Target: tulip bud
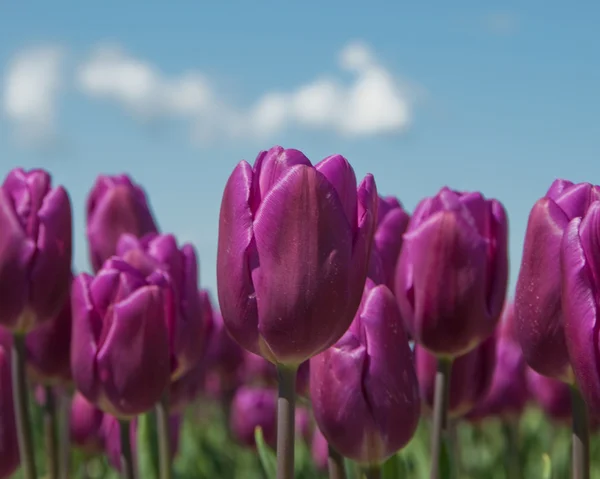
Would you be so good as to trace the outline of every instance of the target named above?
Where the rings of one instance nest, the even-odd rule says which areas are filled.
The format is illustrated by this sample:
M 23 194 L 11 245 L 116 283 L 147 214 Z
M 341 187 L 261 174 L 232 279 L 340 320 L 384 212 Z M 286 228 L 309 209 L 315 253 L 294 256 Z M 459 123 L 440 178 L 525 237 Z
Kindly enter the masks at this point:
M 217 279 L 220 304 L 226 326 L 234 339 L 246 349 L 275 363 L 297 365 L 334 344 L 348 328 L 359 304 L 367 272 L 377 211 L 377 193 L 373 177 L 367 174 L 357 191 L 355 174 L 348 161 L 338 155 L 328 157 L 315 166 L 299 151 L 275 147 L 266 152 L 260 152 L 253 169 L 245 160 L 238 164 L 227 183 L 221 205 L 217 262 Z
M 69 425 L 70 429 L 70 439 L 75 446 L 89 454 L 94 454 L 101 453 L 104 448 L 104 438 L 102 428 L 104 413 L 86 399 L 81 393 L 76 392 L 72 400 L 71 405 Z
M 55 317 L 37 327 L 26 335 L 26 349 L 29 372 L 35 382 L 48 385 L 69 383 L 72 379 L 70 358 L 72 325 L 71 302 L 69 296 L 62 309 Z
M 328 459 L 329 455 L 328 448 L 329 447 L 326 439 L 321 432 L 317 426 L 314 429 L 313 437 L 311 445 L 311 454 L 314 462 L 316 466 L 319 471 L 326 471 L 328 467 Z
M 491 336 L 476 348 L 465 354 L 453 360 L 449 385 L 449 403 L 447 411 L 448 417 L 453 418 L 462 417 L 470 411 L 481 401 L 486 397 L 490 388 L 495 367 L 496 345 L 496 336 Z M 435 388 L 435 380 L 437 365 L 437 358 L 421 346 L 417 345 L 415 351 L 416 370 L 422 399 L 429 408 L 433 408 Z
M 91 402 L 99 406 L 102 410 L 118 417 L 131 417 L 152 409 L 168 385 L 170 372 L 167 322 L 169 285 L 167 276 L 157 272 L 148 277 L 121 259 L 114 258 L 106 262 L 95 278 L 83 273 L 74 280 L 72 292 L 73 330 L 71 350 L 71 366 L 75 383 L 80 392 Z
M 395 289 L 397 300 L 410 335 L 418 343 L 437 356 L 456 357 L 467 353 L 492 334 L 500 317 L 506 294 L 508 275 L 508 228 L 506 214 L 502 204 L 496 200 L 487 200 L 479 193 L 458 193 L 444 187 L 435 197 L 425 199 L 417 207 L 408 225 L 396 270 Z
M 70 200 L 66 191 L 61 187 L 51 188 L 51 176 L 43 170 L 26 171 L 14 168 L 8 175 L 0 188 L 0 292 L 0 324 L 13 332 L 26 333 L 43 322 L 57 315 L 67 298 L 71 275 L 72 243 L 72 220 Z
M 236 392 L 231 405 L 230 420 L 230 428 L 235 438 L 243 445 L 251 448 L 255 447 L 255 428 L 261 426 L 265 443 L 275 450 L 276 444 L 277 427 L 276 422 L 277 400 L 277 391 L 271 388 L 254 388 L 245 386 L 241 386 Z
M 379 197 L 378 206 L 378 215 L 377 226 L 375 231 L 373 249 L 377 251 L 378 255 L 381 260 L 381 265 L 383 277 L 383 282 L 389 287 L 391 291 L 394 291 L 394 279 L 396 266 L 402 246 L 403 239 L 403 235 L 407 228 L 410 218 L 409 214 L 404 210 L 402 204 L 394 197 Z M 370 278 L 374 275 L 369 274 Z
M 11 376 L 10 351 L 12 339 L 8 331 L 0 329 L 0 452 L 0 478 L 9 478 L 19 466 L 20 460 L 17 437 L 17 433 L 14 413 Z
M 171 379 L 177 379 L 190 370 L 200 361 L 203 355 L 203 343 L 205 332 L 205 326 L 202 316 L 202 306 L 201 299 L 198 289 L 198 272 L 197 257 L 194 247 L 190 244 L 185 244 L 179 250 L 175 237 L 171 235 L 162 235 L 151 233 L 140 240 L 129 234 L 122 235 L 117 245 L 117 254 L 148 276 L 156 269 L 163 269 L 169 274 L 173 285 L 173 308 L 176 320 L 168 324 L 169 329 L 173 370 Z
M 104 262 L 116 253 L 117 242 L 123 233 L 129 233 L 137 237 L 141 237 L 149 233 L 157 233 L 158 229 L 153 218 L 146 196 L 142 188 L 132 182 L 131 178 L 125 175 L 109 176 L 99 175 L 87 199 L 87 235 L 89 246 L 91 263 L 95 272 L 101 269 Z
M 571 219 L 583 216 L 593 201 L 600 200 L 600 187 L 585 183 L 576 184 L 563 180 L 556 180 L 543 198 L 537 201 L 530 213 L 526 233 L 520 270 L 516 288 L 515 307 L 518 336 L 527 364 L 541 374 L 570 382 L 570 361 L 565 338 L 563 311 L 561 305 L 561 281 L 560 248 L 564 232 Z
M 600 287 L 600 201 L 594 201 L 582 218 L 574 218 L 569 224 L 563 236 L 561 251 L 562 277 L 562 305 L 565 334 L 571 366 L 581 393 L 591 412 L 600 411 L 600 345 L 598 341 L 597 327 L 599 319 Z
M 526 378 L 529 392 L 532 398 L 551 419 L 561 423 L 570 423 L 572 420 L 571 407 L 571 394 L 569 385 L 561 381 L 538 374 L 535 370 L 528 368 L 526 374 Z
M 514 305 L 508 304 L 504 311 L 503 321 L 499 328 L 496 350 L 496 365 L 492 377 L 491 386 L 487 395 L 469 414 L 469 419 L 480 419 L 492 416 L 497 416 L 505 418 L 518 418 L 524 409 L 528 397 L 525 370 L 526 365 L 519 345 L 514 334 Z
M 243 368 L 245 383 L 250 384 L 255 384 L 276 387 L 278 379 L 277 373 L 277 369 L 274 364 L 268 361 L 262 357 L 245 350 Z M 296 391 L 297 395 L 304 396 L 308 395 L 309 377 L 309 361 L 302 362 L 297 370 Z
M 341 454 L 361 464 L 377 465 L 406 445 L 415 432 L 419 420 L 420 406 L 418 387 L 413 364 L 413 358 L 394 297 L 385 285 L 374 286 L 372 280 L 368 280 L 358 313 L 348 331 L 334 346 L 311 359 L 310 372 L 310 388 L 313 410 L 317 424 L 329 443 Z

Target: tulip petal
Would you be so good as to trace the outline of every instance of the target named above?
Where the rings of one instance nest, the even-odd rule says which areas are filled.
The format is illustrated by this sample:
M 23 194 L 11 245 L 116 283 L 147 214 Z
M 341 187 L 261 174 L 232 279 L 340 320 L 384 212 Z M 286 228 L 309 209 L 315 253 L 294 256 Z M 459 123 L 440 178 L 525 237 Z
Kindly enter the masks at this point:
M 254 228 L 259 261 L 259 267 L 254 270 L 252 276 L 255 287 L 260 321 L 258 326 L 260 333 L 280 363 L 299 364 L 327 346 L 337 322 L 349 324 L 353 315 L 348 313 L 347 306 L 349 300 L 348 278 L 351 273 L 352 235 L 341 204 L 330 182 L 315 169 L 304 166 L 295 166 L 280 180 L 263 201 L 257 213 Z M 367 263 L 363 269 L 366 276 Z
M 555 201 L 557 200 L 564 191 L 573 185 L 573 183 L 567 180 L 561 179 L 556 179 L 552 184 L 548 190 L 545 196 Z
M 382 260 L 385 282 L 393 292 L 395 269 L 399 256 L 403 241 L 403 235 L 407 228 L 410 218 L 408 214 L 400 207 L 390 211 L 382 220 L 377 227 L 374 237 L 374 247 L 378 252 Z M 382 203 L 380 201 L 380 209 Z
M 486 284 L 488 284 L 488 309 L 489 313 L 492 318 L 497 318 L 501 316 L 506 296 L 508 284 L 509 265 L 508 250 L 508 238 L 509 232 L 507 214 L 502 204 L 496 200 L 491 200 L 491 214 L 488 239 L 490 237 L 489 252 L 491 257 L 489 262 L 490 266 L 488 273 L 488 278 Z
M 38 213 L 39 221 L 39 228 L 37 240 L 37 251 L 32 266 L 30 277 L 31 281 L 30 304 L 40 319 L 50 319 L 58 314 L 67 298 L 71 279 L 72 247 L 72 217 L 70 200 L 65 188 L 59 187 L 50 192 L 44 199 L 42 206 Z
M 598 357 L 599 338 L 597 314 L 598 314 L 593 274 L 582 244 L 594 242 L 598 245 L 598 208 L 595 208 L 594 228 L 579 228 L 582 222 L 580 218 L 573 219 L 569 224 L 562 239 L 561 256 L 563 278 L 562 289 L 562 306 L 564 314 L 564 327 L 571 365 L 579 387 L 591 411 L 600 411 L 600 381 Z M 593 257 L 593 262 L 597 261 L 597 257 Z M 579 237 L 584 233 L 586 238 Z
M 258 343 L 258 319 L 255 289 L 251 277 L 251 271 L 257 261 L 256 245 L 254 240 L 253 215 L 249 204 L 253 187 L 253 172 L 249 164 L 244 161 L 239 163 L 228 180 L 223 196 L 220 213 L 217 260 L 217 273 L 218 297 L 222 313 L 227 329 L 234 339 L 247 350 L 260 354 Z
M 0 188 L 0 324 L 12 329 L 20 326 L 25 327 L 29 325 L 19 325 L 19 319 L 27 303 L 29 292 L 29 267 L 35 252 L 35 243 L 26 237 L 25 233 L 14 212 L 13 205 L 11 200 L 4 188 Z
M 515 315 L 518 338 L 528 365 L 538 372 L 550 377 L 561 378 L 568 372 L 569 361 L 564 332 L 560 294 L 561 290 L 560 279 L 560 246 L 562 237 L 569 220 L 562 210 L 550 198 L 542 198 L 532 208 L 528 222 L 520 270 L 516 287 L 515 302 Z
M 102 407 L 116 415 L 138 415 L 152 408 L 158 401 L 167 387 L 170 371 L 168 333 L 163 314 L 163 292 L 156 286 L 147 286 L 137 290 L 125 300 L 114 305 L 112 327 L 97 354 L 98 376 L 104 387 L 107 402 Z
M 414 295 L 413 303 L 414 315 L 404 317 L 409 322 L 415 321 L 409 328 L 416 341 L 437 354 L 459 355 L 468 352 L 483 338 L 491 334 L 498 318 L 489 318 L 485 301 L 485 283 L 487 271 L 487 242 L 459 211 L 442 210 L 430 217 L 417 228 L 405 234 L 399 269 L 409 266 L 409 272 L 399 270 L 396 277 L 396 288 L 401 290 L 401 297 Z M 407 279 L 412 279 L 412 284 L 405 283 Z M 398 304 L 403 307 L 404 301 Z M 473 330 L 480 333 L 474 335 Z
M 350 226 L 353 232 L 356 231 L 357 223 L 357 182 L 354 170 L 348 161 L 342 155 L 332 155 L 319 162 L 315 167 L 319 172 L 323 174 L 335 189 L 346 214 Z
M 2 451 L 0 459 L 0 477 L 5 478 L 11 477 L 12 473 L 17 469 L 20 463 L 15 417 L 12 411 L 14 411 L 11 382 L 10 352 L 0 345 L 0 451 Z

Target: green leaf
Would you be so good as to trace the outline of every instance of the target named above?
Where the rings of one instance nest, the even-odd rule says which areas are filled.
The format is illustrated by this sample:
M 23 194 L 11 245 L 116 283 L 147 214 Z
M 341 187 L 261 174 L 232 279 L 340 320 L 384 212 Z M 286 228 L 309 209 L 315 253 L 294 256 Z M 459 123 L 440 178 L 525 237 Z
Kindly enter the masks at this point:
M 382 466 L 381 471 L 381 479 L 395 479 L 406 476 L 402 474 L 402 466 L 398 457 L 394 455 L 387 460 Z
M 151 479 L 157 479 L 159 476 L 159 467 L 158 440 L 156 422 L 156 416 L 153 410 L 138 417 L 137 442 L 138 465 L 140 473 L 140 477 Z
M 255 440 L 261 464 L 268 479 L 276 479 L 277 461 L 275 453 L 268 447 L 264 440 L 262 429 L 260 426 L 255 428 Z

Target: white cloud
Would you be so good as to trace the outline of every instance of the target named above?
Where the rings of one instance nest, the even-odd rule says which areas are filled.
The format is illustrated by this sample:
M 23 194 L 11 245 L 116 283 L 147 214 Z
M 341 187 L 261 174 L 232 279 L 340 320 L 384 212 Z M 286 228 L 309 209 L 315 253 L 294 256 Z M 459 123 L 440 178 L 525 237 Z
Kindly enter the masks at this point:
M 412 105 L 408 93 L 391 73 L 379 63 L 367 45 L 355 41 L 339 52 L 339 66 L 354 78 L 348 84 L 336 78 L 320 78 L 287 92 L 283 91 L 267 92 L 256 100 L 248 110 L 232 104 L 215 89 L 203 74 L 193 71 L 170 77 L 148 63 L 134 57 L 117 47 L 104 46 L 96 49 L 78 69 L 77 79 L 80 89 L 89 96 L 111 101 L 123 107 L 135 117 L 141 119 L 168 117 L 187 120 L 193 139 L 206 142 L 214 138 L 269 137 L 289 128 L 319 128 L 346 135 L 363 136 L 402 131 L 411 123 Z
M 483 20 L 484 26 L 488 32 L 497 35 L 510 35 L 516 33 L 519 27 L 519 19 L 516 14 L 509 12 L 495 12 L 484 16 Z
M 56 122 L 57 98 L 60 92 L 63 80 L 63 52 L 59 47 L 49 46 L 43 46 L 22 51 L 9 63 L 4 80 L 3 91 L 3 110 L 6 117 L 13 122 L 16 130 L 17 138 L 25 144 L 30 145 L 46 144 L 54 139 L 56 132 Z

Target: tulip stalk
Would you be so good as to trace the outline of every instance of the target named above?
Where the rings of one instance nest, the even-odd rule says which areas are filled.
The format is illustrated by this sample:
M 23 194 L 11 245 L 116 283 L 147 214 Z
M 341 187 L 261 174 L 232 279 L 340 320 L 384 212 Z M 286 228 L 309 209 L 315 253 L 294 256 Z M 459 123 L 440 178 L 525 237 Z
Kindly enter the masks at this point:
M 294 475 L 294 452 L 295 430 L 295 407 L 297 366 L 288 366 L 277 364 L 278 382 L 277 425 L 277 479 L 293 479 Z
M 363 471 L 363 475 L 364 479 L 381 479 L 381 467 L 378 465 L 374 466 L 369 466 L 364 468 Z
M 444 455 L 449 453 L 448 423 L 447 416 L 449 403 L 450 383 L 450 379 L 452 367 L 452 359 L 440 357 L 437 362 L 437 368 L 435 382 L 434 404 L 433 411 L 433 424 L 431 442 L 431 479 L 442 479 L 444 468 L 443 463 L 445 460 Z
M 12 384 L 15 418 L 20 455 L 23 474 L 24 479 L 37 479 L 37 475 L 33 445 L 32 434 L 31 421 L 28 409 L 29 404 L 27 384 L 26 380 L 25 349 L 25 335 L 21 334 L 13 334 L 12 361 Z
M 121 467 L 121 477 L 124 479 L 135 479 L 133 459 L 130 435 L 130 422 L 127 420 L 119 420 L 120 432 L 120 437 L 121 453 L 120 457 Z
M 331 445 L 328 445 L 328 475 L 329 479 L 346 479 L 346 473 L 344 460 L 343 456 L 336 451 Z
M 518 418 L 510 418 L 503 421 L 502 427 L 505 439 L 506 451 L 507 477 L 514 479 L 521 479 L 522 475 L 521 471 L 519 453 L 519 425 Z
M 169 400 L 168 389 L 159 402 L 156 407 L 156 416 L 158 440 L 159 460 L 159 479 L 172 479 L 171 454 L 170 434 L 169 421 Z
M 44 386 L 45 398 L 43 412 L 44 443 L 46 459 L 46 478 L 51 479 L 57 479 L 59 467 L 58 426 L 58 414 L 56 398 L 53 388 L 49 386 Z
M 572 427 L 572 479 L 590 479 L 590 462 L 589 439 L 589 422 L 587 406 L 579 390 L 576 386 L 570 385 L 572 413 L 573 420 Z

